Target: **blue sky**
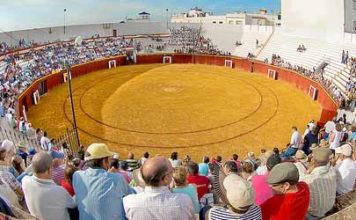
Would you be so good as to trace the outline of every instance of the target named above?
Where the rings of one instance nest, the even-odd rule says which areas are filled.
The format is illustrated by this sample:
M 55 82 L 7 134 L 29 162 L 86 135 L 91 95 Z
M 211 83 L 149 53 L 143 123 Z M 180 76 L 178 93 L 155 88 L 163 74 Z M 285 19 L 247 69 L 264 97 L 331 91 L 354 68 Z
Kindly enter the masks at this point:
M 132 17 L 136 17 L 137 12 L 146 11 L 151 12 L 153 20 L 164 20 L 166 16 L 165 8 L 169 8 L 170 13 L 184 12 L 197 5 L 207 11 L 211 11 L 215 14 L 224 14 L 228 12 L 239 11 L 256 11 L 262 7 L 270 10 L 279 11 L 280 7 L 280 0 L 0 0 L 0 32 L 6 31 L 33 28 L 63 25 L 63 9 L 67 8 L 66 19 L 66 24 L 84 24 L 93 23 L 116 22 L 124 19 L 125 16 Z

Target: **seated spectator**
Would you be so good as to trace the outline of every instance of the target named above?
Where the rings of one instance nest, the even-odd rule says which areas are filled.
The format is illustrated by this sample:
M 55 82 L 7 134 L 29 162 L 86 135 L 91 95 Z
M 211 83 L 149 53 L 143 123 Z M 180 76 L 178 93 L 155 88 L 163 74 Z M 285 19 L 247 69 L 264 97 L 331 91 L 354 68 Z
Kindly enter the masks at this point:
M 209 157 L 205 156 L 203 158 L 203 162 L 201 163 L 199 163 L 199 175 L 206 176 L 208 176 L 209 170 L 208 163 L 209 165 Z
M 275 165 L 269 174 L 268 178 L 268 182 L 272 188 L 275 195 L 271 198 L 264 202 L 261 206 L 262 213 L 263 219 L 282 220 L 303 220 L 306 216 L 309 205 L 310 198 L 310 194 L 309 189 L 307 184 L 303 182 L 299 182 L 299 175 L 298 170 L 294 164 L 289 162 L 286 162 Z
M 310 148 L 312 144 L 317 144 L 318 142 L 318 137 L 317 128 L 315 126 L 313 127 L 309 125 L 309 127 L 310 131 L 305 135 L 304 140 L 303 146 L 303 150 L 306 155 L 309 155 L 311 153 Z
M 141 168 L 142 177 L 146 186 L 143 193 L 127 196 L 123 198 L 124 208 L 126 213 L 126 217 L 130 220 L 153 219 L 164 219 L 168 220 L 179 219 L 194 220 L 195 218 L 192 200 L 186 195 L 178 193 L 171 193 L 168 188 L 168 187 L 172 180 L 173 170 L 174 170 L 170 162 L 166 158 L 159 156 L 148 159 Z
M 232 159 L 236 164 L 238 169 L 242 168 L 241 167 L 241 162 L 238 158 L 238 155 L 237 154 L 233 154 Z
M 272 197 L 273 195 L 272 189 L 269 185 L 267 179 L 270 172 L 274 166 L 280 163 L 281 163 L 281 159 L 279 155 L 274 154 L 267 159 L 266 165 L 267 171 L 265 174 L 261 175 L 255 175 L 251 178 L 251 182 L 254 189 L 256 193 L 256 205 L 260 205 L 268 199 Z
M 27 176 L 23 178 L 22 185 L 24 191 L 26 203 L 29 210 L 32 215 L 39 219 L 46 219 L 57 220 L 70 219 L 67 209 L 76 207 L 76 203 L 66 190 L 54 183 L 52 179 L 52 158 L 48 153 L 44 152 L 40 152 L 35 155 L 33 159 L 32 163 L 34 174 L 33 176 Z
M 171 158 L 170 156 L 169 160 L 171 163 L 173 167 L 174 168 L 175 168 L 182 165 L 182 161 L 179 159 L 178 158 L 178 153 L 176 152 L 174 152 L 171 154 Z
M 128 166 L 128 171 L 131 172 L 136 169 L 139 168 L 139 163 L 135 158 L 134 160 L 134 155 L 131 151 L 130 153 L 129 151 L 128 158 L 126 161 Z
M 87 170 L 75 172 L 73 176 L 73 187 L 76 195 L 75 197 L 78 204 L 79 214 L 81 220 L 94 219 L 125 219 L 125 215 L 122 204 L 122 198 L 130 193 L 130 189 L 123 177 L 116 174 L 106 172 L 109 168 L 109 158 L 115 154 L 109 151 L 108 147 L 104 144 L 98 143 L 94 143 L 89 146 L 85 154 L 85 158 L 88 168 Z
M 235 174 L 237 175 L 238 173 L 238 169 L 235 162 L 233 161 L 226 161 L 222 167 L 223 168 L 223 172 L 226 174 L 224 175 Z
M 308 163 L 307 165 L 308 158 L 306 154 L 301 150 L 298 150 L 295 155 L 295 160 L 294 164 L 297 168 L 300 176 L 305 174 L 305 173 L 308 168 Z
M 51 155 L 53 160 L 52 163 L 53 168 L 52 171 L 52 178 L 56 184 L 60 185 L 62 180 L 64 180 L 64 163 L 63 165 L 64 154 L 60 152 L 54 151 L 50 151 L 50 155 Z
M 20 157 L 22 156 L 16 155 L 15 154 L 12 158 L 12 165 L 18 174 L 19 175 L 21 175 L 24 171 L 24 160 Z
M 62 180 L 60 185 L 72 196 L 76 195 L 75 194 L 74 189 L 72 183 L 74 172 L 78 170 L 75 166 L 71 165 L 67 165 L 65 169 L 64 170 L 64 179 Z
M 4 171 L 9 172 L 16 177 L 19 175 L 15 168 L 6 161 L 8 157 L 12 158 L 12 154 L 11 157 L 8 153 L 7 149 L 5 147 L 1 147 L 0 150 L 0 171 Z
M 301 136 L 298 131 L 298 130 L 295 126 L 293 127 L 292 128 L 292 134 L 290 142 L 287 146 L 287 150 L 283 153 L 283 157 L 287 159 L 295 155 L 296 151 L 301 147 L 302 147 L 302 140 Z
M 261 164 L 256 170 L 256 174 L 259 175 L 264 175 L 267 171 L 267 166 L 266 166 L 268 158 L 273 155 L 273 152 L 272 151 L 268 151 L 261 154 L 260 158 Z
M 143 156 L 140 161 L 140 162 L 141 167 L 144 163 L 149 157 L 149 153 L 147 152 L 146 151 L 143 155 Z
M 128 184 L 130 183 L 131 179 L 127 172 L 125 170 L 121 170 L 119 164 L 119 160 L 117 159 L 112 159 L 110 164 L 110 168 L 108 172 L 115 173 L 117 173 L 119 175 L 123 176 L 123 177 Z M 127 166 L 127 165 L 126 161 L 121 161 L 122 164 L 126 164 L 123 166 Z
M 311 168 L 308 169 L 308 174 L 300 176 L 300 180 L 308 184 L 310 192 L 310 202 L 309 206 L 307 219 L 319 219 L 325 216 L 326 213 L 331 210 L 334 205 L 335 201 L 336 193 L 336 175 L 335 170 L 328 166 L 330 156 L 332 153 L 329 149 L 325 148 L 319 148 L 314 150 L 313 151 L 313 155 Z
M 255 192 L 250 183 L 237 175 L 229 175 L 223 180 L 223 185 L 226 190 L 226 196 L 228 203 L 227 208 L 216 206 L 212 207 L 207 213 L 205 219 L 214 220 L 236 219 L 257 220 L 262 219 L 261 210 L 259 206 L 255 205 Z
M 242 170 L 241 175 L 245 180 L 250 181 L 253 176 L 256 175 L 254 168 L 255 167 L 254 163 L 250 160 L 245 160 L 244 162 L 243 160 L 242 166 Z
M 335 166 L 336 171 L 337 175 L 337 193 L 340 195 L 347 193 L 353 190 L 356 179 L 356 164 L 352 157 L 352 149 L 350 145 L 349 144 L 345 144 L 340 147 L 336 149 L 336 154 L 340 156 L 335 160 L 340 159 L 341 163 Z
M 188 170 L 189 176 L 188 174 L 187 180 L 189 184 L 195 184 L 195 185 L 197 188 L 199 202 L 203 196 L 209 192 L 209 179 L 205 176 L 200 176 L 199 173 L 199 169 L 198 164 L 197 164 L 194 162 L 189 162 L 188 166 Z
M 191 184 L 187 184 L 187 176 L 188 172 L 186 167 L 184 167 L 180 166 L 180 167 L 175 168 L 173 175 L 174 184 L 174 188 L 172 190 L 173 193 L 180 193 L 188 195 L 192 200 L 195 214 L 199 214 L 200 210 L 200 204 L 198 199 L 197 190 L 195 186 Z

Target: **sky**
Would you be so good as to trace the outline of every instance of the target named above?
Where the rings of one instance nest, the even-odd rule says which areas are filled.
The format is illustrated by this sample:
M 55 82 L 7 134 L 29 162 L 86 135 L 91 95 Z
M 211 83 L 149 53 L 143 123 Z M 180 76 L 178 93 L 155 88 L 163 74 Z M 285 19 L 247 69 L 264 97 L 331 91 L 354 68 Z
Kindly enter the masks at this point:
M 254 12 L 261 8 L 266 8 L 270 13 L 272 10 L 277 13 L 280 9 L 280 0 L 0 0 L 0 32 L 54 26 L 62 26 L 64 22 L 64 9 L 67 9 L 65 17 L 66 25 L 75 24 L 85 24 L 98 23 L 117 22 L 124 20 L 126 16 L 130 18 L 136 18 L 138 12 L 146 11 L 152 14 L 152 20 L 161 21 L 165 21 L 166 17 L 166 9 L 169 9 L 169 15 L 175 13 L 186 12 L 191 8 L 197 6 L 206 11 L 212 12 L 216 15 L 220 15 L 236 11 L 245 11 Z

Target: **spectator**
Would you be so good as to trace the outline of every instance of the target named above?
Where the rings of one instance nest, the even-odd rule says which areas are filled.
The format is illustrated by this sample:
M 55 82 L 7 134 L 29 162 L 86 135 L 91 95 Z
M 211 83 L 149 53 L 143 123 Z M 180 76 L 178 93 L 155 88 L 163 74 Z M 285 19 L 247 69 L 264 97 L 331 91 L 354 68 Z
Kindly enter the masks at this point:
M 300 220 L 304 219 L 307 213 L 308 208 L 310 199 L 310 195 L 308 185 L 303 182 L 298 182 L 299 178 L 299 174 L 296 167 L 293 163 L 286 162 L 275 165 L 268 176 L 268 183 L 270 184 L 275 195 L 271 198 L 264 202 L 261 206 L 263 219 L 279 220 L 277 219 L 286 220 Z
M 131 172 L 136 169 L 139 168 L 139 163 L 135 158 L 134 160 L 134 155 L 131 151 L 130 153 L 129 151 L 128 158 L 126 161 L 128 166 L 128 171 Z
M 341 142 L 342 134 L 342 128 L 341 124 L 337 123 L 335 127 L 335 130 L 332 130 L 330 134 L 329 139 L 330 148 L 335 154 L 335 149 L 339 147 Z
M 77 158 L 81 158 L 79 159 L 84 160 L 85 154 L 84 146 L 82 145 L 80 145 L 80 147 L 78 151 L 77 152 Z
M 340 195 L 347 193 L 353 190 L 356 179 L 356 164 L 354 160 L 352 158 L 352 149 L 350 145 L 351 144 L 345 144 L 338 148 L 336 148 L 336 153 L 339 158 L 335 158 L 341 160 L 340 164 L 335 166 L 335 167 L 337 174 L 337 193 Z
M 110 167 L 109 172 L 113 173 L 117 173 L 117 174 L 122 176 L 128 184 L 131 182 L 131 179 L 127 172 L 125 170 L 121 170 L 120 167 L 120 163 L 118 159 L 112 159 L 110 165 Z M 121 161 L 123 168 L 127 167 L 127 162 L 125 161 Z
M 143 156 L 140 161 L 140 162 L 141 167 L 144 163 L 149 157 L 149 153 L 147 152 L 146 151 L 143 155 Z
M 242 170 L 241 175 L 245 180 L 250 181 L 252 177 L 256 174 L 254 168 L 255 167 L 254 163 L 250 160 L 245 160 L 242 164 Z
M 308 214 L 307 219 L 319 219 L 325 216 L 326 213 L 331 210 L 335 202 L 336 192 L 336 174 L 334 170 L 328 166 L 329 158 L 332 153 L 330 149 L 324 148 L 319 148 L 314 150 L 313 151 L 313 155 L 311 168 L 308 169 L 308 174 L 300 176 L 300 180 L 308 184 L 310 192 L 310 202 L 308 210 Z
M 54 151 L 50 151 L 50 155 L 51 155 L 53 160 L 52 163 L 52 178 L 53 180 L 56 184 L 61 185 L 61 181 L 64 180 L 64 165 L 63 163 L 64 155 L 62 152 Z
M 169 160 L 171 163 L 174 169 L 175 168 L 179 166 L 182 165 L 182 161 L 178 159 L 178 154 L 177 152 L 173 152 L 171 155 L 170 159 Z
M 50 148 L 50 140 L 47 136 L 47 132 L 45 131 L 43 134 L 43 135 L 40 140 L 40 142 L 42 150 L 47 151 L 51 150 L 50 149 L 49 146 Z
M 79 215 L 81 220 L 96 219 L 125 219 L 125 215 L 122 204 L 122 198 L 131 193 L 128 185 L 125 181 L 122 176 L 106 172 L 109 168 L 109 158 L 115 154 L 109 151 L 108 147 L 104 144 L 98 143 L 94 143 L 89 146 L 85 154 L 85 160 L 89 168 L 87 170 L 75 172 L 73 176 L 73 185 L 76 196 L 76 200 L 78 203 Z
M 238 169 L 235 162 L 233 161 L 226 161 L 222 167 L 223 167 L 223 171 L 225 174 L 226 175 L 232 174 L 232 173 L 237 175 L 238 173 Z
M 311 153 L 310 148 L 312 144 L 317 144 L 318 142 L 317 128 L 315 126 L 311 128 L 310 124 L 309 127 L 310 131 L 305 135 L 304 140 L 303 146 L 303 150 L 306 155 L 309 155 Z
M 209 179 L 205 176 L 201 176 L 198 174 L 199 170 L 199 165 L 194 162 L 189 162 L 188 165 L 188 170 L 189 176 L 188 174 L 187 180 L 189 184 L 195 184 L 197 188 L 199 202 L 203 196 L 209 192 Z
M 64 170 L 64 179 L 62 180 L 60 185 L 72 196 L 76 195 L 75 194 L 74 190 L 73 185 L 72 186 L 74 172 L 78 170 L 77 168 L 71 165 L 67 165 L 65 169 Z
M 256 205 L 260 205 L 273 196 L 272 188 L 268 185 L 268 183 L 267 179 L 269 175 L 270 172 L 274 166 L 280 163 L 281 163 L 281 159 L 279 155 L 273 154 L 275 155 L 271 155 L 267 160 L 266 163 L 267 172 L 264 174 L 260 175 L 256 175 L 251 178 L 251 182 L 253 187 L 256 192 Z
M 207 215 L 207 219 L 214 220 L 236 219 L 257 220 L 262 219 L 261 210 L 259 206 L 255 205 L 255 192 L 250 183 L 247 181 L 236 175 L 229 175 L 223 180 L 223 185 L 226 190 L 226 196 L 229 203 L 226 208 L 215 206 L 208 211 Z
M 209 157 L 205 156 L 203 158 L 203 162 L 201 163 L 199 163 L 199 175 L 206 176 L 208 176 L 209 170 L 208 163 L 209 165 Z
M 234 160 L 236 164 L 238 169 L 240 169 L 241 165 L 241 161 L 238 159 L 238 155 L 237 154 L 233 154 L 232 158 L 233 162 Z
M 29 210 L 32 215 L 39 219 L 46 219 L 57 220 L 70 219 L 68 213 L 67 208 L 73 208 L 77 206 L 75 202 L 65 189 L 55 184 L 52 179 L 52 158 L 48 153 L 44 152 L 40 152 L 35 155 L 32 161 L 32 165 L 34 173 L 34 176 L 25 176 L 23 179 L 22 185 L 25 195 L 26 203 Z
M 273 152 L 272 151 L 268 151 L 264 153 L 260 156 L 261 165 L 256 169 L 256 174 L 260 175 L 264 175 L 267 171 L 267 161 L 269 157 L 273 155 Z
M 294 165 L 297 167 L 299 175 L 304 175 L 308 167 L 308 163 L 307 162 L 308 158 L 306 154 L 301 150 L 298 150 L 295 155 L 295 161 Z
M 159 156 L 148 159 L 141 168 L 142 177 L 146 186 L 143 193 L 128 196 L 123 199 L 126 216 L 129 220 L 154 219 L 164 219 L 168 220 L 179 219 L 194 220 L 195 218 L 192 200 L 187 195 L 176 193 L 171 193 L 167 187 L 172 182 L 173 168 L 170 162 L 163 157 Z
M 222 158 L 219 154 L 216 158 L 216 160 L 217 164 L 222 165 Z
M 301 135 L 299 133 L 296 127 L 294 127 L 296 126 L 292 127 L 292 134 L 290 142 L 287 146 L 288 148 L 285 153 L 284 151 L 283 157 L 285 158 L 288 158 L 295 155 L 296 151 L 301 147 L 302 141 Z
M 174 188 L 172 190 L 173 193 L 181 193 L 186 195 L 190 197 L 193 203 L 194 209 L 195 214 L 199 214 L 200 210 L 200 204 L 198 199 L 197 190 L 195 186 L 191 184 L 187 184 L 187 177 L 188 171 L 187 173 L 187 168 L 185 167 L 180 166 L 180 167 L 175 168 L 173 175 L 174 184 Z

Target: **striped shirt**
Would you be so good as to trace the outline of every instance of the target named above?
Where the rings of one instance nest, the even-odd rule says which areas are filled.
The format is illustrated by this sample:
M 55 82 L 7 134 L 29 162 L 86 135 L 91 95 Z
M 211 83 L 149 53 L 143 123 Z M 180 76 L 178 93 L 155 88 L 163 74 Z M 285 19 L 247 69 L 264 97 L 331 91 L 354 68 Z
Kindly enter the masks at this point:
M 246 213 L 242 214 L 235 213 L 225 208 L 216 206 L 210 209 L 209 214 L 209 219 L 212 220 L 224 220 L 228 219 L 249 220 L 260 220 L 262 219 L 262 215 L 260 207 L 256 205 L 252 205 Z
M 308 184 L 310 192 L 310 201 L 308 211 L 308 213 L 316 217 L 323 217 L 333 206 L 335 201 L 336 191 L 336 173 L 334 169 L 327 166 L 321 166 L 316 168 L 309 174 L 303 175 L 300 177 L 300 181 L 304 181 Z

